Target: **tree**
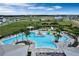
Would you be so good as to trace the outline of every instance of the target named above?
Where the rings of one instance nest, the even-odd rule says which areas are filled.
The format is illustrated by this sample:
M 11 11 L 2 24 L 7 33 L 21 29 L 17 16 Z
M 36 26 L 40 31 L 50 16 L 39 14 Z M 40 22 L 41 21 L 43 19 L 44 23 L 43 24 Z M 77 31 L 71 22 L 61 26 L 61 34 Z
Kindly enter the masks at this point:
M 24 30 L 22 28 L 20 31 L 22 34 L 22 40 L 25 40 L 23 38 L 23 34 Z
M 29 46 L 28 51 L 30 47 L 30 45 L 32 43 L 29 42 L 27 37 L 30 33 L 28 29 L 27 28 L 24 32 L 27 39 L 28 44 Z
M 29 30 L 27 28 L 24 32 L 26 37 L 30 34 Z
M 16 35 L 16 40 L 18 41 L 17 37 L 19 32 L 20 31 L 14 31 L 16 32 L 12 33 L 14 35 Z M 10 35 L 11 35 L 11 34 L 10 34 Z
M 60 27 L 59 29 L 58 27 L 56 30 L 57 33 L 60 33 L 61 31 Z
M 58 43 L 59 39 L 61 36 L 62 35 L 58 34 L 54 36 L 56 37 L 55 42 Z

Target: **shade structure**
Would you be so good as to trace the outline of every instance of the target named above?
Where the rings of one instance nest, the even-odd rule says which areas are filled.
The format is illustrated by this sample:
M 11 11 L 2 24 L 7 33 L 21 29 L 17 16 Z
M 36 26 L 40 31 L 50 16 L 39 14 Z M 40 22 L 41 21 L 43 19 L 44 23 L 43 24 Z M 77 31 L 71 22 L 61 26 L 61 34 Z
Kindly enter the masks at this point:
M 33 26 L 29 26 L 26 28 L 30 29 L 35 28 Z

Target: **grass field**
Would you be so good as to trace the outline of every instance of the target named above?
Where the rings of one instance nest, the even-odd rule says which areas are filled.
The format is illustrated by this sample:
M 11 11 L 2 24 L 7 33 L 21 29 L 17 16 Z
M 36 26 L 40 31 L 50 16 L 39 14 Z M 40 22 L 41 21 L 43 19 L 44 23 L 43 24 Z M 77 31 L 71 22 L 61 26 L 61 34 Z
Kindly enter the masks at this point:
M 76 24 L 78 27 L 79 22 L 78 24 L 76 23 L 77 21 L 74 23 L 72 22 L 74 21 L 65 20 L 57 21 L 53 19 L 52 20 L 48 20 L 40 21 L 42 20 L 37 21 L 25 20 L 20 20 L 20 21 L 9 24 L 2 26 L 0 26 L 0 35 L 5 36 L 3 37 L 8 36 L 14 34 L 19 33 L 21 29 L 26 29 L 27 26 L 33 26 L 37 29 L 42 28 L 43 27 L 43 28 L 47 26 L 47 25 L 44 24 L 44 27 L 42 24 L 42 22 L 46 22 L 44 23 L 48 22 L 52 23 L 50 26 L 50 28 L 53 23 L 54 26 L 57 25 L 56 27 L 58 27 L 56 28 L 61 30 L 62 29 L 74 34 L 75 34 L 75 33 L 79 35 L 79 28 L 74 27 L 76 28 L 72 27 Z

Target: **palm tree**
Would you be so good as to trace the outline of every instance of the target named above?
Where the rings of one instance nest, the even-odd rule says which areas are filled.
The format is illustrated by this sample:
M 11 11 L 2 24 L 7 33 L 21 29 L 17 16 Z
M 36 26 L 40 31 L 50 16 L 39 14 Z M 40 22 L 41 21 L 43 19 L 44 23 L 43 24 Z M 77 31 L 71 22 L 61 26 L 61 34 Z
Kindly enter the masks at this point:
M 56 37 L 55 42 L 58 43 L 59 39 L 61 36 L 62 35 L 58 34 L 54 36 Z
M 22 42 L 24 40 L 23 36 L 24 32 L 23 34 L 24 30 L 22 28 L 20 31 L 22 34 Z
M 30 34 L 29 30 L 26 29 L 24 32 L 26 37 Z M 28 40 L 28 39 L 27 38 L 27 40 Z
M 17 37 L 19 32 L 17 31 L 16 31 L 12 34 L 15 35 L 16 35 L 16 40 L 18 41 Z
M 29 54 L 30 43 L 31 45 L 30 40 L 29 42 L 27 37 L 30 33 L 29 30 L 26 29 L 24 32 L 27 39 L 28 47 L 29 45 L 28 52 Z
M 53 35 L 56 37 L 55 42 L 58 43 L 60 37 L 61 37 L 60 33 L 60 29 L 56 29 L 57 33 Z

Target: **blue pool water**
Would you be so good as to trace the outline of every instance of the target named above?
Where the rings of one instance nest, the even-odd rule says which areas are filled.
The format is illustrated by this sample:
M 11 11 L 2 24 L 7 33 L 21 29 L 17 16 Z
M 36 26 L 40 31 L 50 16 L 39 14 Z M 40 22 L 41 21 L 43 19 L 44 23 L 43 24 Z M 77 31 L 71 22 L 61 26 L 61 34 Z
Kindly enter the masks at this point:
M 15 37 L 7 39 L 2 42 L 5 44 L 11 44 L 11 43 L 16 41 L 19 40 L 17 41 L 28 40 L 26 39 L 31 40 L 35 42 L 35 47 L 39 48 L 42 47 L 40 48 L 44 47 L 42 48 L 46 47 L 44 48 L 48 47 L 53 48 L 57 48 L 56 44 L 53 43 L 53 40 L 55 40 L 55 36 L 53 35 L 49 35 L 45 34 L 45 36 L 38 36 L 34 33 L 36 32 L 31 32 L 29 36 L 27 37 L 26 38 L 24 34 L 20 34 Z M 68 40 L 68 36 L 65 35 L 65 36 L 60 37 L 59 40 L 65 42 Z M 23 38 L 23 39 L 22 40 L 22 38 Z

